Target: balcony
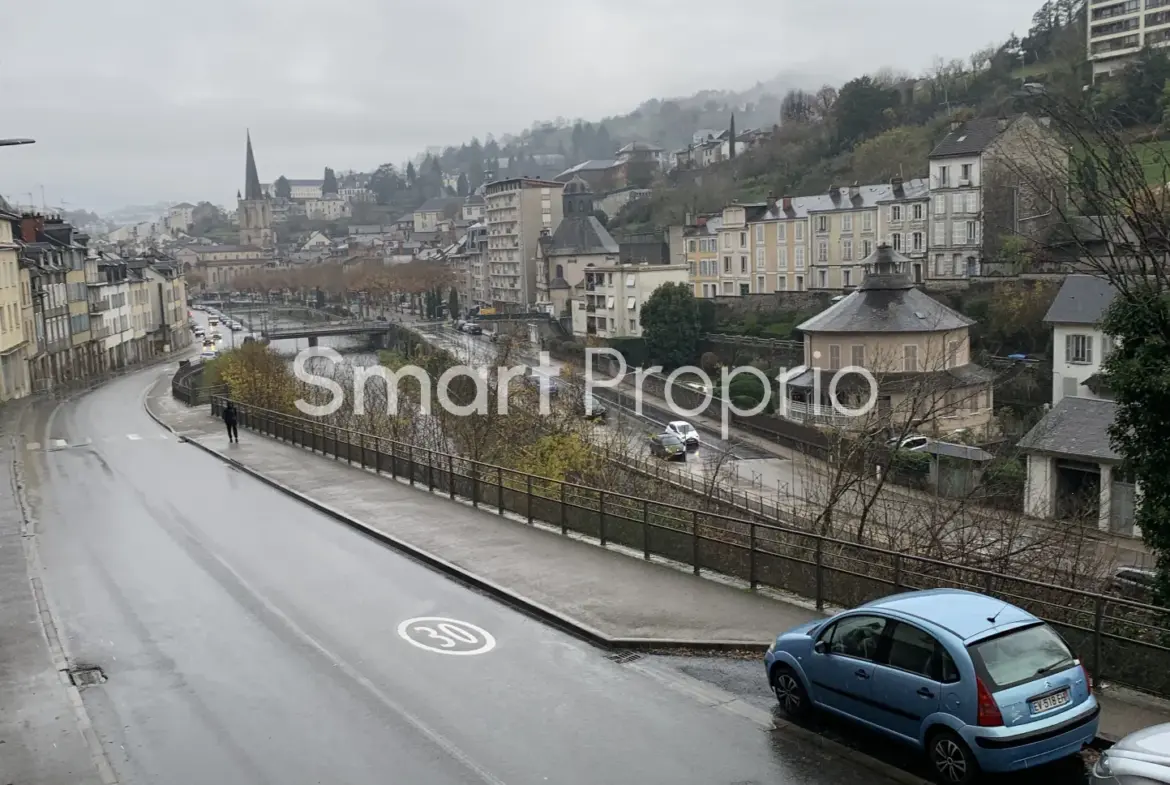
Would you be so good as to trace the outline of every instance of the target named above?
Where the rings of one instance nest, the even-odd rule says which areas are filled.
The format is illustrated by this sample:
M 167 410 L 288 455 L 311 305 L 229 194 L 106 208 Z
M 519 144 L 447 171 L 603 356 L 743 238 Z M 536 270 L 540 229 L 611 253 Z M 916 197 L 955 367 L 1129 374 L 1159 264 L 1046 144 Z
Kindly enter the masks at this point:
M 90 301 L 89 312 L 92 314 L 99 314 L 108 310 L 109 310 L 109 304 L 108 300 Z

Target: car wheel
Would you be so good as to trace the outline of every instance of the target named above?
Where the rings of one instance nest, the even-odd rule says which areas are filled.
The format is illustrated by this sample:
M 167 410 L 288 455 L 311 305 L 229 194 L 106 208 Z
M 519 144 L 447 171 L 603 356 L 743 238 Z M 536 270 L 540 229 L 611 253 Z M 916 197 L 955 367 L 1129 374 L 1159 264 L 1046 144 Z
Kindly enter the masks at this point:
M 780 665 L 773 670 L 772 687 L 781 709 L 787 716 L 793 719 L 799 719 L 807 716 L 810 710 L 810 703 L 808 695 L 800 679 L 792 669 L 785 665 Z
M 929 738 L 927 749 L 936 780 L 947 785 L 969 785 L 977 781 L 979 774 L 978 764 L 967 745 L 953 732 L 946 730 L 935 731 Z

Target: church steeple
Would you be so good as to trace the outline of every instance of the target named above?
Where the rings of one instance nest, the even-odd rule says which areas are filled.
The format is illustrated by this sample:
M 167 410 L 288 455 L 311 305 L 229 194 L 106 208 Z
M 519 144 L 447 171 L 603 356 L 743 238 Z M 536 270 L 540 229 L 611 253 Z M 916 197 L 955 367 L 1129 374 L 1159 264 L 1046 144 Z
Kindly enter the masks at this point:
M 264 197 L 261 187 L 251 141 L 250 136 L 250 131 L 247 132 L 246 154 L 245 199 L 249 201 L 256 200 L 262 200 Z

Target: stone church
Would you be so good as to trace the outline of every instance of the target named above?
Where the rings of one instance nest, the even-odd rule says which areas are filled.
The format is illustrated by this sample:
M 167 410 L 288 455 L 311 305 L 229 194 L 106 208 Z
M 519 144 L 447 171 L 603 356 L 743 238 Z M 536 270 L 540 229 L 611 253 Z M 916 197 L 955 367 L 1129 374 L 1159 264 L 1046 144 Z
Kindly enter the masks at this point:
M 238 202 L 237 212 L 239 223 L 239 245 L 243 247 L 270 250 L 275 246 L 271 203 L 261 187 L 249 132 L 247 136 L 245 188 L 242 198 L 237 192 Z

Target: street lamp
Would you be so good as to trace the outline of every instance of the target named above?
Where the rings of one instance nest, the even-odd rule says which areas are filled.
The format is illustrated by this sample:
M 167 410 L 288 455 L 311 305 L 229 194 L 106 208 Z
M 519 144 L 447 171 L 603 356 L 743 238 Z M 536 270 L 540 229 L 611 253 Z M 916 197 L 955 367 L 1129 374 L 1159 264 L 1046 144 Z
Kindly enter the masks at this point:
M 9 139 L 0 139 L 0 146 L 13 146 L 35 144 L 35 140 L 27 138 L 11 138 Z

